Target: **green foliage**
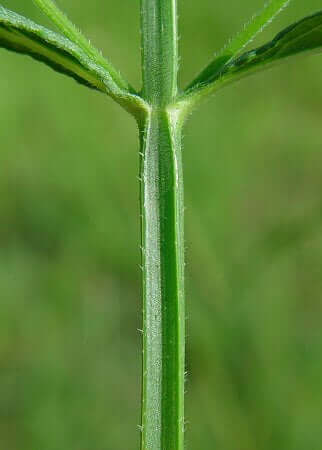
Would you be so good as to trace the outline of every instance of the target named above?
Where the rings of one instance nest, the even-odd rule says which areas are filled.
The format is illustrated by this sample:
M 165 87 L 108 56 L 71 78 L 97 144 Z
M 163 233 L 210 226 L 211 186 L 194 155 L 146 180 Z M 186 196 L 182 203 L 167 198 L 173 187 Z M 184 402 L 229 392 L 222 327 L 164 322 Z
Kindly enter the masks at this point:
M 105 69 L 109 75 L 112 93 L 115 89 L 115 85 L 121 90 L 126 91 L 133 90 L 126 81 L 123 80 L 121 76 L 108 60 L 106 60 L 102 55 L 82 34 L 76 27 L 58 7 L 54 1 L 50 0 L 33 0 L 36 4 L 53 22 L 64 35 L 80 47 L 89 58 L 93 60 L 99 65 L 105 68 Z
M 24 17 L 19 15 L 0 6 L 0 46 L 9 50 L 28 55 L 36 59 L 45 63 L 56 70 L 72 77 L 81 83 L 105 93 L 107 90 L 104 80 L 108 79 L 108 73 L 101 67 L 94 63 L 87 56 L 80 47 L 68 39 L 41 26 Z
M 255 38 L 257 34 L 261 32 L 288 4 L 291 0 L 272 0 L 267 2 L 261 12 L 255 14 L 239 33 L 227 43 L 215 58 L 187 88 L 187 90 L 193 89 L 195 86 L 204 85 L 211 83 L 221 71 L 223 67 L 227 65 L 243 48 Z
M 314 51 L 318 52 L 322 51 L 322 12 L 318 12 L 293 24 L 282 31 L 270 42 L 254 50 L 247 52 L 238 58 L 232 61 L 230 65 L 224 69 L 222 76 L 226 76 L 229 72 L 238 77 L 245 72 L 251 72 L 265 69 L 266 65 L 270 65 L 287 57 L 296 55 L 303 52 Z
M 56 70 L 72 77 L 79 82 L 109 95 L 132 114 L 139 116 L 138 110 L 145 109 L 144 103 L 129 85 L 125 85 L 121 78 L 99 52 L 89 44 L 87 46 L 85 38 L 76 39 L 78 34 L 66 33 L 66 35 L 72 37 L 73 41 L 49 30 L 44 27 L 34 23 L 30 20 L 11 11 L 6 9 L 0 5 L 0 46 L 9 50 L 29 55 L 38 60 L 44 62 Z
M 201 95 L 204 88 L 209 94 L 209 88 L 214 90 L 219 88 L 225 84 L 236 81 L 243 77 L 258 71 L 263 70 L 280 61 L 288 57 L 307 52 L 318 52 L 322 51 L 322 12 L 318 12 L 289 26 L 284 30 L 277 34 L 273 40 L 262 46 L 253 50 L 248 51 L 240 56 L 234 58 L 234 53 L 231 53 L 231 46 L 228 46 L 202 74 L 196 80 L 188 91 L 196 89 L 197 95 Z
M 175 58 L 169 60 L 170 50 L 167 59 L 163 58 L 160 68 L 145 59 L 147 54 L 143 53 L 143 98 L 125 81 L 113 66 L 83 35 L 52 0 L 33 0 L 56 25 L 65 36 L 65 38 L 19 15 L 0 6 L 1 39 L 0 43 L 2 47 L 29 55 L 48 64 L 56 70 L 71 76 L 80 82 L 110 95 L 140 120 L 141 116 L 148 108 L 143 99 L 145 97 L 153 102 L 150 91 L 157 97 L 159 96 L 156 86 L 149 87 L 149 67 L 159 74 L 160 80 L 165 80 L 166 74 L 171 73 L 173 94 L 172 101 L 176 102 L 176 93 L 175 84 L 177 69 L 177 48 L 174 49 Z M 313 50 L 317 51 L 322 48 L 321 11 L 309 16 L 291 25 L 281 32 L 269 43 L 238 56 L 242 49 L 287 6 L 290 0 L 270 0 L 261 12 L 255 15 L 249 23 L 220 51 L 216 57 L 186 88 L 183 95 L 179 96 L 179 101 L 184 103 L 183 110 L 189 110 L 200 99 L 217 90 L 224 85 L 238 80 L 244 76 L 255 71 L 261 70 L 286 57 Z M 173 20 L 171 14 L 167 18 L 167 5 L 165 1 L 164 6 L 164 18 L 162 11 L 159 17 L 152 14 L 156 27 L 164 21 Z M 148 27 L 149 1 L 141 7 L 145 12 L 142 22 L 142 29 Z M 172 45 L 170 37 L 163 33 L 165 46 Z M 156 40 L 149 38 L 147 42 L 151 47 Z M 150 57 L 157 62 L 157 53 Z M 161 47 L 154 50 L 161 53 Z
M 178 111 L 186 112 L 198 101 L 224 85 L 258 69 L 268 67 L 275 61 L 302 51 L 315 50 L 320 47 L 320 12 L 298 22 L 277 35 L 272 42 L 238 57 L 243 47 L 258 33 L 287 2 L 271 1 L 219 55 L 182 95 L 177 96 L 177 77 L 176 19 L 175 2 L 166 0 L 142 1 L 142 28 L 146 34 L 143 39 L 143 87 L 140 96 L 70 22 L 51 0 L 35 1 L 56 24 L 65 37 L 56 34 L 1 7 L 1 41 L 4 48 L 32 56 L 85 84 L 108 94 L 135 116 L 139 123 L 141 139 L 141 171 L 142 243 L 144 294 L 144 377 L 148 388 L 143 391 L 143 410 L 142 449 L 183 449 L 183 365 L 184 343 L 183 266 L 183 216 L 180 135 L 182 121 Z M 265 311 L 258 306 L 256 289 L 252 291 L 254 272 L 264 271 L 273 259 L 287 249 L 298 247 L 316 227 L 309 220 L 309 226 L 303 220 L 295 221 L 294 233 L 284 233 L 290 225 L 277 227 L 256 245 L 246 269 L 244 262 L 227 265 L 219 294 L 229 307 L 218 304 L 217 312 L 204 300 L 204 304 L 213 314 L 200 314 L 200 338 L 207 342 L 216 321 L 215 344 L 210 347 L 219 368 L 216 376 L 221 382 L 215 387 L 209 387 L 222 407 L 223 414 L 214 406 L 204 423 L 211 417 L 216 419 L 216 431 L 210 446 L 233 448 L 242 441 L 240 448 L 257 449 L 266 445 L 263 435 L 249 436 L 246 420 L 253 421 L 257 431 L 256 400 L 256 384 L 249 382 L 249 374 L 243 363 L 242 353 L 247 349 L 250 367 L 257 358 L 263 357 L 263 343 L 268 339 L 265 330 L 258 330 L 261 338 L 257 341 L 252 337 L 259 325 L 247 313 L 255 314 L 249 304 L 265 317 Z M 18 212 L 24 219 L 21 235 L 34 245 L 35 249 L 54 257 L 60 252 L 56 244 L 60 242 L 55 233 L 64 226 L 66 218 L 73 212 L 74 201 L 63 203 L 64 213 L 55 225 L 47 198 L 41 191 L 31 192 L 41 206 L 34 217 L 30 211 L 21 212 L 18 201 Z M 73 409 L 71 424 L 77 415 L 79 397 L 84 391 L 85 385 L 73 383 L 88 366 L 82 359 L 82 352 L 75 356 L 71 349 L 66 358 L 73 354 L 75 366 L 71 375 L 64 372 L 53 382 L 57 387 L 63 405 L 65 389 L 64 380 L 69 379 L 68 397 L 65 403 Z M 65 446 L 64 421 L 58 421 L 54 401 L 49 401 L 47 406 L 59 425 L 58 432 L 50 435 L 43 426 L 43 408 L 36 408 L 38 414 L 32 423 L 37 432 L 43 428 L 42 440 L 36 443 L 43 447 L 48 439 L 52 448 Z M 66 296 L 74 299 L 71 309 L 71 318 L 78 299 L 77 287 L 88 273 L 77 266 L 77 256 L 70 254 L 63 267 L 78 267 L 75 292 L 57 288 L 55 296 L 62 302 Z M 258 378 L 267 383 L 267 394 L 260 392 L 267 401 L 268 408 L 261 410 L 265 421 L 267 417 L 274 422 L 278 406 L 269 403 L 271 391 L 268 379 L 261 373 Z M 100 431 L 104 422 L 106 405 L 102 408 L 98 426 L 96 419 L 83 417 L 85 423 L 75 427 L 80 437 L 86 427 Z M 264 429 L 271 440 L 271 446 L 284 442 L 284 430 L 273 426 L 275 435 Z M 38 374 L 30 372 L 26 385 L 36 391 L 40 386 L 40 399 L 45 388 L 37 383 Z M 71 439 L 70 443 L 77 448 L 95 448 L 95 443 L 78 437 L 78 441 Z M 240 432 L 241 440 L 225 433 L 225 428 L 233 421 Z M 81 215 L 75 219 L 76 228 L 92 226 L 92 221 Z M 275 304 L 281 323 L 276 323 L 279 332 L 283 336 L 283 322 L 288 315 Z M 49 224 L 48 238 L 39 243 L 37 229 Z M 104 338 L 104 322 L 99 311 L 92 323 L 100 325 L 99 331 Z M 195 284 L 195 294 L 201 297 L 208 280 L 204 277 L 204 282 Z M 90 197 L 90 203 L 99 196 L 99 210 L 105 198 L 100 189 Z M 104 261 L 106 249 L 99 239 L 96 249 Z M 62 349 L 71 332 L 69 320 L 62 341 Z M 210 258 L 204 268 L 213 274 L 214 259 Z M 76 332 L 72 339 L 74 349 L 81 340 Z M 88 315 L 86 319 L 92 334 L 96 333 Z M 271 294 L 282 300 L 282 292 L 272 290 Z M 246 408 L 249 400 L 249 417 L 245 418 L 242 408 Z M 224 417 L 227 405 L 231 404 L 231 416 Z M 94 298 L 104 302 L 99 295 L 89 294 L 89 302 Z M 198 371 L 209 357 L 205 351 Z M 312 222 L 321 220 L 319 214 L 313 214 Z M 206 254 L 210 243 L 206 241 L 202 243 Z M 219 360 L 225 358 L 225 362 L 221 374 Z M 281 382 L 278 392 L 282 393 L 286 383 Z M 202 228 L 194 237 L 202 240 Z M 279 280 L 279 274 L 274 272 L 270 278 Z M 209 209 L 209 189 L 205 196 Z M 282 350 L 277 356 L 281 361 L 284 355 Z M 42 263 L 35 265 L 37 271 L 41 270 Z M 95 402 L 87 410 L 93 411 L 96 406 Z M 227 239 L 222 252 L 227 253 Z M 85 178 L 89 168 L 84 164 Z M 77 245 L 85 245 L 81 237 Z M 262 249 L 262 256 L 258 257 L 258 248 Z M 93 394 L 99 398 L 99 388 Z M 234 395 L 238 400 L 234 410 Z M 70 240 L 76 239 L 71 230 Z M 150 394 L 155 402 L 147 401 Z M 219 215 L 224 212 L 224 201 Z M 199 216 L 194 217 L 198 227 Z M 115 236 L 120 228 L 115 226 Z M 86 249 L 83 262 L 87 260 Z M 37 342 L 43 352 L 47 351 Z M 104 175 L 101 183 L 107 182 Z M 223 235 L 228 230 L 223 226 Z M 41 329 L 46 333 L 46 324 Z M 209 300 L 208 292 L 203 296 Z M 104 366 L 103 374 L 109 370 Z M 190 167 L 199 168 L 197 163 Z M 155 8 L 149 12 L 152 3 Z M 100 233 L 99 225 L 96 238 Z

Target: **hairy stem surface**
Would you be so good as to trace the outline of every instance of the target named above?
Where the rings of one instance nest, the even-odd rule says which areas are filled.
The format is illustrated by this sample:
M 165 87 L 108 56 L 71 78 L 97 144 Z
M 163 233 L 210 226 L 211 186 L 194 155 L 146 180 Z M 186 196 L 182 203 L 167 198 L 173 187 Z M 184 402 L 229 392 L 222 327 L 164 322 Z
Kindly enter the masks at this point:
M 177 93 L 177 45 L 176 0 L 141 0 L 141 7 L 143 98 L 150 104 L 150 109 L 140 127 L 141 143 L 141 222 L 142 244 L 143 294 L 143 378 L 142 401 L 142 429 L 141 450 L 182 450 L 184 439 L 184 289 L 183 206 L 183 185 L 181 159 L 181 127 L 170 107 Z
M 177 46 L 177 31 L 176 0 L 141 0 L 141 22 L 142 44 L 142 62 L 143 84 L 143 97 L 151 104 L 155 106 L 164 106 L 172 102 L 177 92 L 178 53 Z
M 141 131 L 141 203 L 143 290 L 143 363 L 142 450 L 183 450 L 184 416 L 184 290 L 183 281 L 184 261 L 183 236 L 183 189 L 180 142 L 180 126 L 175 124 L 173 116 L 163 110 L 152 111 L 147 118 Z

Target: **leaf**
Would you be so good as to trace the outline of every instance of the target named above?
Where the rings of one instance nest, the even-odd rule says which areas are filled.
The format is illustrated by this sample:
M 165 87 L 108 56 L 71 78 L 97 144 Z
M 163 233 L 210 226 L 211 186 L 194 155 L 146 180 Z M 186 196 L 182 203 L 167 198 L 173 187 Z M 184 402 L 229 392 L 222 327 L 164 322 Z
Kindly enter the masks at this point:
M 198 77 L 198 83 L 193 83 L 185 89 L 178 100 L 178 104 L 182 103 L 182 109 L 186 115 L 203 99 L 225 86 L 239 80 L 244 77 L 253 73 L 269 68 L 291 56 L 304 53 L 322 52 L 322 10 L 316 13 L 306 17 L 288 27 L 277 34 L 273 40 L 262 46 L 247 52 L 238 57 L 234 57 L 229 53 L 219 55 L 214 66 L 214 70 L 212 74 L 209 70 L 209 65 L 203 73 L 207 75 L 202 79 Z
M 110 75 L 104 69 L 96 64 L 75 44 L 68 39 L 37 24 L 28 19 L 0 6 L 0 47 L 19 53 L 28 55 L 35 59 L 43 62 L 57 71 L 72 77 L 77 81 L 91 88 L 104 92 L 108 92 L 107 85 L 107 81 Z
M 267 26 L 271 23 L 276 16 L 289 4 L 290 0 L 270 0 L 264 5 L 263 9 L 253 16 L 250 20 L 236 36 L 231 39 L 208 65 L 190 84 L 186 89 L 187 91 L 196 88 L 201 85 L 205 85 L 210 83 L 215 80 L 217 75 L 222 72 L 222 68 L 234 59 L 243 49 L 249 43 Z M 39 2 L 44 0 L 35 0 Z
M 100 51 L 96 49 L 75 25 L 71 22 L 63 11 L 61 11 L 55 1 L 51 0 L 34 0 L 34 2 L 47 16 L 57 27 L 63 35 L 74 43 L 93 61 L 106 70 L 109 75 L 109 79 L 107 82 L 111 91 L 115 91 L 120 90 L 124 92 L 129 91 L 135 94 L 135 90 L 131 87 L 127 81 L 122 78 L 120 74 L 107 59 L 104 58 Z M 282 0 L 273 0 L 277 2 Z
M 232 76 L 233 78 L 238 77 L 261 70 L 285 58 L 305 52 L 322 52 L 322 10 L 291 25 L 276 35 L 274 39 L 266 44 L 256 49 L 247 52 L 231 61 L 223 70 L 218 78 L 223 78 Z

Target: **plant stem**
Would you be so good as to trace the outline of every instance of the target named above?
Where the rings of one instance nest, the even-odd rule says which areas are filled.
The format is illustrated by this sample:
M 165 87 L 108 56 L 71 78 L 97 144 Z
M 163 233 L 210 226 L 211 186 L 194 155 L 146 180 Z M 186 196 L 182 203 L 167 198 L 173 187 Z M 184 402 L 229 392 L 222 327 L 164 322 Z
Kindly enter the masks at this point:
M 141 23 L 142 45 L 142 63 L 143 85 L 143 96 L 152 106 L 165 106 L 173 101 L 177 91 L 178 54 L 177 45 L 177 31 L 176 0 L 141 0 Z
M 143 387 L 142 410 L 142 450 L 183 450 L 184 408 L 183 404 L 184 386 L 184 300 L 183 277 L 184 262 L 183 239 L 183 191 L 180 140 L 180 128 L 174 132 L 169 115 L 163 111 L 155 111 L 147 119 L 142 133 L 141 190 L 142 247 L 143 289 Z
M 177 50 L 176 5 L 175 0 L 141 0 L 142 36 L 143 96 L 150 105 L 150 110 L 140 125 L 141 151 L 140 177 L 141 181 L 141 223 L 142 245 L 143 295 L 143 377 L 142 400 L 142 429 L 141 450 L 183 450 L 184 436 L 184 273 L 183 212 L 183 185 L 181 159 L 181 126 L 170 106 L 176 96 L 177 88 Z

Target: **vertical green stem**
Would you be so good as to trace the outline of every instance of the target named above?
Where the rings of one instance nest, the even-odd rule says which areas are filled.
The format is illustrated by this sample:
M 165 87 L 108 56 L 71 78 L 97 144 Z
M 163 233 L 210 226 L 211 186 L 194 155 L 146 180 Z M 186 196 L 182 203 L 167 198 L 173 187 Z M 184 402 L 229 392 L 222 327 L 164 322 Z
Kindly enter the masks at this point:
M 176 0 L 141 0 L 141 23 L 142 47 L 143 96 L 152 106 L 165 106 L 172 102 L 177 92 L 178 54 L 177 45 L 177 23 Z
M 143 95 L 151 107 L 140 127 L 141 143 L 141 222 L 142 244 L 143 296 L 143 379 L 142 402 L 142 429 L 141 450 L 183 450 L 184 432 L 184 288 L 183 197 L 183 187 L 181 157 L 181 126 L 170 106 L 177 92 L 177 51 L 176 0 L 141 0 L 142 37 Z
M 183 190 L 180 139 L 180 129 L 173 126 L 171 115 L 163 111 L 155 111 L 149 116 L 142 131 L 141 190 L 143 297 L 143 387 L 142 410 L 142 443 L 141 450 L 183 450 L 184 418 L 184 287 L 183 273 L 184 269 L 183 216 Z

